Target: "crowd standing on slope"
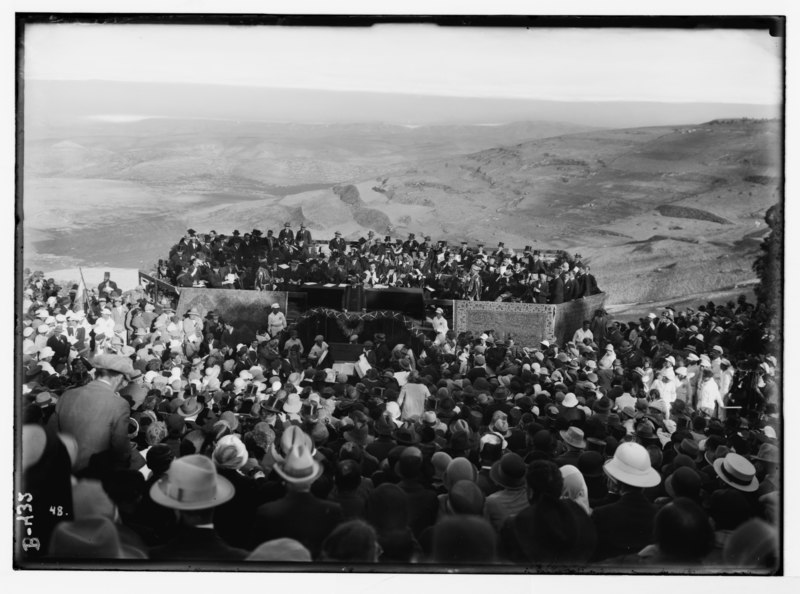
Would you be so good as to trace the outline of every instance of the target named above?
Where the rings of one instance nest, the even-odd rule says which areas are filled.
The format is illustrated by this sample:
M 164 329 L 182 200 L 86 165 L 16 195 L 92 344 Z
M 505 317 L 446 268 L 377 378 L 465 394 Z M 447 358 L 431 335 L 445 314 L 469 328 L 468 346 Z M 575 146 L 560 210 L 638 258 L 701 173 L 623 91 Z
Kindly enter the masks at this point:
M 226 325 L 213 311 L 203 318 L 194 310 L 179 319 L 169 307 L 154 303 L 138 288 L 122 293 L 108 277 L 98 291 L 110 300 L 92 325 L 83 311 L 74 311 L 76 296 L 35 272 L 25 280 L 22 315 L 21 474 L 16 540 L 27 560 L 80 562 L 102 559 L 167 561 L 183 566 L 197 562 L 380 564 L 444 564 L 450 566 L 516 566 L 548 571 L 776 571 L 780 559 L 781 429 L 778 349 L 758 308 L 746 300 L 659 312 L 625 325 L 598 311 L 567 343 L 521 345 L 498 340 L 492 331 L 455 334 L 445 327 L 417 351 L 382 334 L 360 339 L 369 367 L 362 376 L 337 374 L 324 363 L 325 336 L 305 346 L 283 322 L 248 345 L 226 343 Z
M 158 275 L 179 287 L 199 287 L 291 291 L 306 283 L 360 285 L 368 288 L 385 287 L 412 287 L 424 289 L 436 298 L 557 304 L 600 293 L 596 280 L 578 254 L 572 258 L 562 251 L 555 259 L 544 258 L 539 251 L 527 245 L 521 253 L 516 253 L 501 242 L 493 252 L 480 243 L 472 249 L 465 240 L 458 246 L 449 246 L 446 241 L 432 242 L 428 235 L 418 242 L 413 233 L 404 241 L 387 236 L 382 240 L 371 231 L 356 242 L 346 242 L 337 231 L 324 250 L 313 245 L 310 232 L 303 224 L 295 233 L 288 222 L 276 237 L 271 229 L 265 235 L 257 229 L 243 235 L 236 231 L 229 237 L 212 231 L 207 234 L 198 234 L 191 228 L 171 250 L 168 259 L 159 261 Z

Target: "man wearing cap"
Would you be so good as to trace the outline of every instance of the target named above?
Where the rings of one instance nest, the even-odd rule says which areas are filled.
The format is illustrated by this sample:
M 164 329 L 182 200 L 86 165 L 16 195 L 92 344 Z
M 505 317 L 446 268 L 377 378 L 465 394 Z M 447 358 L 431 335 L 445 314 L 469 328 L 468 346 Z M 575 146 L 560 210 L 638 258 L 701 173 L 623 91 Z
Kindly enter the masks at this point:
M 619 494 L 619 501 L 595 508 L 591 517 L 597 530 L 598 541 L 594 557 L 596 561 L 628 554 L 635 554 L 652 541 L 654 520 L 657 508 L 646 499 L 644 489 L 657 486 L 661 481 L 661 477 L 657 471 L 652 468 L 649 453 L 642 445 L 634 442 L 624 442 L 618 446 L 612 459 L 605 463 L 604 470 L 609 480 L 609 491 Z
M 431 323 L 433 328 L 437 335 L 446 335 L 449 329 L 447 319 L 443 315 L 443 308 L 437 307 L 435 311 L 435 315 L 432 319 Z
M 271 306 L 271 311 L 267 317 L 268 331 L 271 337 L 275 338 L 279 337 L 280 333 L 287 327 L 287 322 L 284 314 L 280 310 L 280 305 L 274 302 Z
M 128 357 L 102 354 L 91 360 L 95 370 L 95 379 L 83 386 L 66 391 L 58 400 L 55 411 L 50 420 L 51 426 L 57 431 L 72 435 L 78 443 L 78 454 L 73 466 L 76 476 L 87 469 L 94 454 L 108 454 L 106 469 L 127 468 L 130 460 L 130 448 L 128 436 L 128 423 L 130 416 L 130 406 L 118 393 L 135 374 L 131 361 Z

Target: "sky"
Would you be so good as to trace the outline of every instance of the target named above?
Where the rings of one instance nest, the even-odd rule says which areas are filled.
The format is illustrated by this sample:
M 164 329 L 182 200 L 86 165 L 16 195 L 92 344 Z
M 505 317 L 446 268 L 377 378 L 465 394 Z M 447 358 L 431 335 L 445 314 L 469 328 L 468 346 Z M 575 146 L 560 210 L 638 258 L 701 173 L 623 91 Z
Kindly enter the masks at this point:
M 455 97 L 538 99 L 562 101 L 643 101 L 775 104 L 781 101 L 782 67 L 780 42 L 764 32 L 732 30 L 442 28 L 432 24 L 380 25 L 369 28 L 179 25 L 40 24 L 28 26 L 25 37 L 24 77 L 31 80 L 88 80 L 203 83 L 274 88 L 380 92 Z

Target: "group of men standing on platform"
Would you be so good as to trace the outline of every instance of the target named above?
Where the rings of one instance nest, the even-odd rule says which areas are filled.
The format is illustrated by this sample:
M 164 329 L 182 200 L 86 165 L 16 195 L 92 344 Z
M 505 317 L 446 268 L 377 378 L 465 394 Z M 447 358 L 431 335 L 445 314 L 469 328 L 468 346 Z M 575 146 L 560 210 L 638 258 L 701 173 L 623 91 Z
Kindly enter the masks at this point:
M 421 287 L 437 298 L 557 304 L 599 293 L 597 282 L 577 253 L 573 258 L 561 252 L 556 258 L 547 258 L 529 245 L 519 254 L 499 242 L 497 248 L 488 251 L 482 242 L 473 247 L 463 240 L 459 247 L 448 245 L 447 241 L 434 242 L 426 235 L 420 243 L 412 232 L 405 241 L 387 236 L 382 239 L 372 231 L 355 242 L 347 242 L 338 231 L 328 243 L 327 250 L 312 247 L 312 234 L 302 223 L 296 232 L 287 221 L 277 236 L 270 229 L 265 236 L 258 228 L 243 235 L 237 230 L 228 236 L 211 231 L 207 234 L 199 234 L 191 228 L 172 248 L 168 259 L 159 261 L 158 275 L 180 287 L 198 287 L 267 290 L 293 290 L 305 283 L 362 285 L 366 287 Z

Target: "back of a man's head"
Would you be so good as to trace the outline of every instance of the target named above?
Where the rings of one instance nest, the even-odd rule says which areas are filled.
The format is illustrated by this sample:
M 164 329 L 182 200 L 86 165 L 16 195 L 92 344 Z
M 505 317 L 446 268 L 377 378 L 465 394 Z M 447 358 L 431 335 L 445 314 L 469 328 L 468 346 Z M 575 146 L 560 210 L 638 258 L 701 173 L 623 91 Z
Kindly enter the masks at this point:
M 481 517 L 460 515 L 446 518 L 433 527 L 431 560 L 436 563 L 453 564 L 494 564 L 496 552 L 496 533 L 487 520 Z
M 526 475 L 526 479 L 531 499 L 538 499 L 543 496 L 550 496 L 556 498 L 560 497 L 563 485 L 563 479 L 558 467 L 555 463 L 547 460 L 534 460 L 528 467 Z
M 687 498 L 677 498 L 666 505 L 656 514 L 654 524 L 654 538 L 664 556 L 670 560 L 683 563 L 699 563 L 712 549 L 714 542 L 713 531 L 707 514 L 699 504 Z

